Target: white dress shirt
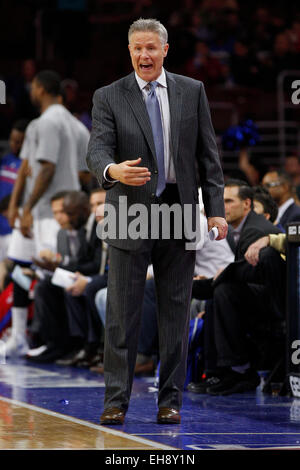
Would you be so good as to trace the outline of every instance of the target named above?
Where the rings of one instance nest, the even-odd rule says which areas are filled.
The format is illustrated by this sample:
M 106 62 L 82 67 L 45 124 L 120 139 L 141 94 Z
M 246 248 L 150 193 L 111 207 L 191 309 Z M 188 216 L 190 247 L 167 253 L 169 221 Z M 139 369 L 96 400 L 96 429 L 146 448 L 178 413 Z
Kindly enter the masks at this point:
M 166 70 L 162 69 L 162 73 L 157 79 L 158 86 L 156 88 L 156 93 L 160 107 L 163 131 L 164 147 L 165 176 L 167 183 L 176 183 L 176 178 L 173 160 L 171 153 L 170 136 L 170 114 L 168 94 L 166 76 L 165 71 Z M 135 73 L 135 77 L 137 82 L 142 94 L 145 101 L 147 97 L 147 86 L 149 82 L 145 81 L 139 77 L 137 73 Z M 112 164 L 106 166 L 104 173 L 104 177 L 107 181 L 112 182 L 118 182 L 115 180 L 110 180 L 106 175 L 107 170 Z

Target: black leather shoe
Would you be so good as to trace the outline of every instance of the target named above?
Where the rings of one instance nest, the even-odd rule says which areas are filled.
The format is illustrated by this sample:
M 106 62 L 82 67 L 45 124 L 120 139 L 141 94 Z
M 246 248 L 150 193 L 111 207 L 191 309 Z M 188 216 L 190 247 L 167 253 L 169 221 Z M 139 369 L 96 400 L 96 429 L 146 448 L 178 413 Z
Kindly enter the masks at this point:
M 260 383 L 260 378 L 256 371 L 250 368 L 243 373 L 239 373 L 232 370 L 225 376 L 222 379 L 218 384 L 208 387 L 207 391 L 208 395 L 223 396 L 229 395 L 235 393 L 241 393 L 251 391 L 255 391 L 257 387 Z
M 157 423 L 160 424 L 180 424 L 181 420 L 181 418 L 178 410 L 172 408 L 166 407 L 161 407 L 158 412 L 157 419 Z
M 125 416 L 125 412 L 121 409 L 116 407 L 112 407 L 105 410 L 104 411 L 100 418 L 100 424 L 105 425 L 122 425 L 124 422 Z
M 216 376 L 212 376 L 205 379 L 200 382 L 196 383 L 192 382 L 188 384 L 187 389 L 189 391 L 193 393 L 200 394 L 206 394 L 208 388 L 219 383 L 220 382 L 220 378 Z

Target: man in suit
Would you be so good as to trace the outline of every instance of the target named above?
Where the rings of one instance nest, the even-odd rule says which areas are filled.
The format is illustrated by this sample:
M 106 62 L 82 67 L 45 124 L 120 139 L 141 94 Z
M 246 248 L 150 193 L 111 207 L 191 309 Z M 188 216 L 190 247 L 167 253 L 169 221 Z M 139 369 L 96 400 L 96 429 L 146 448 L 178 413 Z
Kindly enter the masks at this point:
M 270 194 L 277 204 L 278 208 L 278 213 L 276 223 L 284 231 L 287 223 L 292 222 L 300 221 L 300 207 L 295 202 L 293 195 L 293 185 L 290 176 L 285 172 L 281 170 L 267 172 L 264 176 L 262 182 L 263 186 L 267 188 Z
M 133 210 L 134 204 L 139 203 L 150 213 L 154 205 L 177 204 L 183 210 L 185 204 L 191 208 L 193 224 L 186 219 L 184 227 L 190 230 L 187 239 L 191 240 L 191 233 L 195 227 L 196 206 L 198 199 L 198 175 L 202 190 L 205 209 L 208 219 L 208 228 L 217 227 L 219 240 L 226 236 L 227 226 L 224 216 L 223 177 L 208 105 L 203 84 L 189 78 L 169 73 L 162 67 L 168 52 L 167 31 L 161 23 L 152 19 L 134 21 L 129 30 L 129 50 L 134 72 L 122 79 L 96 91 L 94 96 L 93 125 L 87 159 L 88 166 L 102 186 L 109 190 L 106 197 L 107 207 L 113 207 L 121 226 L 117 228 L 123 230 L 122 219 L 126 205 Z M 101 424 L 123 424 L 129 404 L 135 366 L 144 288 L 148 264 L 153 264 L 158 306 L 159 344 L 160 352 L 160 378 L 158 398 L 158 423 L 179 423 L 186 366 L 190 301 L 195 259 L 195 251 L 186 249 L 186 239 L 176 239 L 174 235 L 168 239 L 124 236 L 119 232 L 107 237 L 109 247 L 108 301 L 105 334 L 104 372 L 106 388 L 104 410 L 100 420 Z M 152 222 L 151 229 L 162 229 Z M 173 235 L 177 227 L 173 226 Z
M 239 341 L 237 348 L 247 344 L 244 334 L 245 318 L 258 318 L 254 313 L 261 311 L 259 307 L 268 311 L 272 303 L 277 312 L 282 309 L 282 295 L 278 296 L 267 304 L 262 302 L 266 297 L 265 292 L 270 290 L 274 284 L 282 282 L 283 273 L 281 260 L 277 253 L 269 252 L 265 253 L 255 273 L 244 258 L 246 252 L 249 246 L 261 237 L 271 233 L 276 234 L 281 231 L 264 216 L 255 212 L 253 202 L 257 193 L 245 181 L 233 179 L 226 181 L 224 195 L 226 219 L 229 225 L 228 238 L 232 239 L 231 245 L 235 253 L 235 261 L 229 265 L 213 279 L 202 281 L 194 281 L 193 295 L 198 298 L 207 299 L 205 310 L 204 336 L 206 379 L 202 382 L 189 385 L 189 390 L 196 393 L 206 393 L 212 385 L 218 385 L 224 374 L 224 368 L 231 365 L 227 356 L 230 344 L 235 344 Z M 229 374 L 225 374 L 247 383 L 240 384 L 235 388 L 241 387 L 241 391 L 254 386 L 257 382 L 257 374 L 250 369 L 246 375 L 233 375 L 229 366 Z M 225 390 L 223 382 L 221 391 L 225 393 L 231 388 L 226 381 Z M 224 344 L 228 347 L 226 353 Z M 233 355 L 231 350 L 231 360 Z M 249 283 L 253 284 L 250 288 Z M 244 362 L 248 364 L 248 360 Z M 237 364 L 233 363 L 233 367 Z
M 208 383 L 207 393 L 214 395 L 224 395 L 254 390 L 258 385 L 260 380 L 255 368 L 257 356 L 253 355 L 252 340 L 260 335 L 263 329 L 264 341 L 268 335 L 273 335 L 277 323 L 283 318 L 285 297 L 284 290 L 277 288 L 285 284 L 285 265 L 279 254 L 271 248 L 267 248 L 261 255 L 258 265 L 254 268 L 246 261 L 245 256 L 249 246 L 264 235 L 280 233 L 280 229 L 270 222 L 263 215 L 254 213 L 249 192 L 248 209 L 243 218 L 234 220 L 237 210 L 236 204 L 238 195 L 242 190 L 227 181 L 224 195 L 226 219 L 234 228 L 233 235 L 238 236 L 236 244 L 235 262 L 230 264 L 213 282 L 213 300 L 210 315 L 214 324 L 214 338 L 218 366 L 224 369 L 219 383 Z M 252 339 L 249 343 L 249 332 Z

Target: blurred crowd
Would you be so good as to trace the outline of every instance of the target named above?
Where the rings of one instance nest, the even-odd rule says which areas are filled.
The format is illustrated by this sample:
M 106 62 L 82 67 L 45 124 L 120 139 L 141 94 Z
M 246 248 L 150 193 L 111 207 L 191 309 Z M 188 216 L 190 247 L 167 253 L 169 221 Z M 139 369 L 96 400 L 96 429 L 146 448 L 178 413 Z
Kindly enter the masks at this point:
M 94 90 L 122 76 L 131 70 L 126 43 L 128 24 L 138 17 L 158 17 L 169 31 L 170 50 L 166 62 L 166 69 L 203 80 L 210 96 L 210 90 L 220 89 L 225 96 L 227 90 L 235 88 L 257 89 L 272 92 L 276 91 L 278 74 L 285 70 L 299 70 L 300 38 L 300 13 L 297 4 L 282 2 L 253 2 L 249 4 L 236 0 L 183 0 L 160 2 L 156 0 L 129 1 L 105 0 L 43 1 L 9 2 L 2 0 L 0 24 L 1 58 L 0 78 L 7 83 L 7 107 L 0 109 L 1 138 L 7 138 L 12 122 L 21 117 L 32 118 L 32 111 L 26 97 L 26 91 L 35 72 L 42 68 L 55 68 L 67 81 L 71 108 L 88 121 L 91 107 L 91 97 Z

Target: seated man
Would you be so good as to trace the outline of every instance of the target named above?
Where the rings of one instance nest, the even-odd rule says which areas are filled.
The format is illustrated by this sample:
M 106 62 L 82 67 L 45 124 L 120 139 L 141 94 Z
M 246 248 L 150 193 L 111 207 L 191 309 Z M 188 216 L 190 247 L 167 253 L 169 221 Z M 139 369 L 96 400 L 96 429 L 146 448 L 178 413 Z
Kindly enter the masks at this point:
M 212 383 L 219 383 L 225 367 L 226 374 L 232 371 L 231 366 L 248 366 L 248 361 L 240 365 L 240 357 L 233 358 L 233 352 L 225 351 L 225 346 L 236 338 L 238 332 L 241 344 L 245 346 L 247 342 L 245 335 L 248 331 L 246 327 L 246 321 L 249 315 L 245 308 L 238 309 L 236 317 L 230 318 L 231 305 L 228 305 L 230 301 L 235 302 L 237 298 L 234 294 L 234 290 L 248 294 L 248 284 L 254 282 L 259 285 L 256 290 L 259 299 L 258 292 L 270 291 L 270 285 L 266 285 L 269 280 L 271 284 L 271 277 L 266 280 L 262 275 L 270 266 L 272 256 L 265 258 L 261 266 L 260 276 L 248 272 L 248 264 L 244 258 L 245 253 L 251 244 L 262 236 L 271 233 L 280 233 L 279 229 L 262 215 L 253 212 L 253 189 L 244 182 L 237 180 L 229 180 L 225 185 L 224 195 L 226 220 L 231 225 L 235 246 L 235 262 L 231 263 L 202 290 L 197 285 L 197 295 L 202 295 L 202 298 L 210 299 L 206 303 L 204 330 L 206 372 L 207 376 L 204 382 L 199 384 L 195 387 L 191 386 L 190 390 L 199 393 L 204 393 L 213 388 Z M 237 382 L 242 381 L 241 390 L 255 388 L 258 380 L 256 373 L 249 367 L 244 367 L 249 369 L 248 373 L 234 376 Z M 228 392 L 232 387 L 223 384 L 224 388 L 217 389 L 217 393 Z M 272 303 L 280 311 L 281 306 L 281 298 Z M 225 322 L 220 312 L 222 312 L 227 319 L 231 318 L 231 323 Z M 281 264 L 276 253 L 275 258 L 272 262 Z M 268 312 L 271 308 L 270 301 L 265 308 Z M 274 270 L 273 277 L 278 273 Z M 238 326 L 234 327 L 236 321 Z M 241 289 L 245 285 L 245 290 Z
M 64 295 L 68 318 L 70 336 L 74 338 L 81 338 L 81 342 L 78 346 L 78 350 L 71 351 L 71 353 L 57 360 L 58 365 L 86 367 L 91 366 L 101 358 L 101 341 L 102 325 L 98 315 L 95 303 L 95 297 L 98 290 L 107 287 L 107 248 L 105 243 L 99 239 L 98 242 L 102 246 L 101 255 L 101 265 L 98 273 L 90 276 L 85 275 L 80 272 L 75 273 L 76 277 L 74 282 L 70 287 L 66 289 Z M 95 226 L 102 221 L 104 216 L 105 190 L 98 188 L 90 192 L 90 205 L 91 211 L 90 222 Z
M 102 248 L 96 233 L 96 222 L 94 222 L 91 230 L 89 230 L 89 221 L 90 209 L 88 196 L 84 192 L 70 191 L 64 199 L 64 210 L 68 217 L 72 230 L 59 230 L 57 238 L 57 254 L 44 254 L 44 260 L 35 260 L 36 264 L 43 269 L 52 272 L 58 267 L 74 272 L 79 271 L 88 277 L 99 273 Z M 35 306 L 34 315 L 39 326 L 39 334 L 43 343 L 48 348 L 40 354 L 36 355 L 30 350 L 28 358 L 37 362 L 52 362 L 74 347 L 74 343 L 70 337 L 68 319 L 65 301 L 65 292 L 63 288 L 52 284 L 51 275 L 47 275 L 37 285 L 35 291 Z

